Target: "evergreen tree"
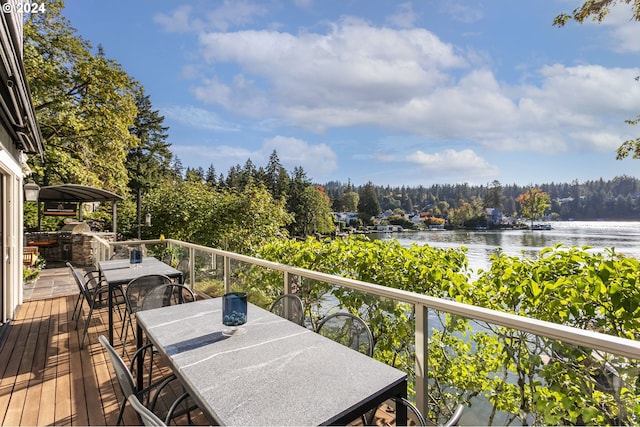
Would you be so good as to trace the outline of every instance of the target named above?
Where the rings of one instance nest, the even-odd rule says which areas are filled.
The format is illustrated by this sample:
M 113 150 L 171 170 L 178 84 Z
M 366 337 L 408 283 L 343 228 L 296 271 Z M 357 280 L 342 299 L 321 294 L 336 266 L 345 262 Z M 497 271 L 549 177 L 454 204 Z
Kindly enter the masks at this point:
M 498 180 L 494 180 L 488 187 L 488 189 L 484 199 L 484 207 L 486 208 L 503 209 L 504 196 L 503 193 L 502 186 Z
M 129 132 L 138 139 L 138 144 L 129 150 L 125 164 L 129 177 L 129 187 L 136 199 L 136 209 L 138 229 L 138 235 L 140 239 L 141 207 L 143 193 L 163 179 L 170 175 L 170 166 L 173 155 L 169 149 L 170 144 L 166 143 L 168 127 L 162 126 L 164 119 L 157 110 L 152 109 L 150 97 L 144 93 L 144 89 L 140 86 L 136 92 L 136 104 L 138 112 Z
M 186 181 L 191 182 L 205 182 L 205 173 L 203 168 L 202 167 L 198 167 L 196 168 L 187 168 L 185 179 Z
M 306 214 L 305 210 L 307 207 L 303 199 L 305 190 L 311 183 L 302 167 L 295 167 L 289 184 L 289 191 L 287 197 L 287 210 L 293 215 L 294 219 L 289 227 L 289 231 L 292 236 L 305 236 L 305 223 L 304 219 Z
M 379 203 L 375 188 L 372 182 L 370 181 L 362 187 L 359 193 L 358 212 L 371 216 L 377 216 L 381 212 Z
M 281 164 L 276 151 L 274 149 L 270 155 L 268 163 L 265 169 L 265 184 L 267 188 L 272 194 L 274 198 L 279 198 L 285 196 L 287 193 L 290 179 L 286 169 Z
M 210 185 L 213 187 L 216 187 L 217 183 L 216 171 L 212 163 L 208 169 L 206 174 L 205 181 Z

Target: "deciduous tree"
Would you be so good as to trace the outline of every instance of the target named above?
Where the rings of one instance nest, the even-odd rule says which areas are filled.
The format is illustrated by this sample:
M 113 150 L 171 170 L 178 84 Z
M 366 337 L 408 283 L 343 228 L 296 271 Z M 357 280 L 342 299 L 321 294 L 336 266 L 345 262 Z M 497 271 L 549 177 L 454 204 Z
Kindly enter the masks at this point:
M 520 205 L 520 215 L 524 218 L 530 219 L 532 223 L 534 219 L 542 217 L 546 210 L 550 208 L 550 196 L 546 193 L 536 188 L 530 188 L 528 191 L 519 195 L 516 200 Z
M 61 0 L 47 2 L 47 13 L 29 14 L 24 26 L 24 64 L 37 116 L 44 139 L 45 150 L 43 158 L 31 158 L 30 165 L 44 185 L 72 183 L 98 186 L 124 195 L 129 177 L 124 165 L 127 151 L 137 145 L 136 138 L 129 132 L 137 112 L 134 93 L 135 83 L 116 62 L 107 58 L 101 48 L 94 54 L 89 43 L 76 34 L 75 30 L 61 14 L 64 4 Z

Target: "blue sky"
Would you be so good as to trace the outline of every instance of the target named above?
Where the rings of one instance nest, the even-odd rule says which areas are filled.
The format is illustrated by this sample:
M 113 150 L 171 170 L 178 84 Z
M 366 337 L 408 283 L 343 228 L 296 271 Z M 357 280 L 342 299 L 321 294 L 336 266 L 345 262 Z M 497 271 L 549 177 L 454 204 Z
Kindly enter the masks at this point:
M 615 160 L 617 146 L 640 135 L 640 127 L 624 123 L 640 115 L 640 83 L 633 79 L 640 74 L 640 23 L 632 20 L 627 6 L 615 8 L 604 23 L 568 24 L 564 29 L 551 26 L 557 13 L 573 11 L 582 1 L 556 0 L 424 0 L 409 2 L 385 0 L 230 0 L 226 1 L 172 0 L 67 0 L 64 14 L 82 37 L 105 50 L 105 54 L 144 86 L 155 108 L 165 117 L 172 150 L 185 167 L 214 167 L 219 175 L 250 159 L 257 166 L 265 166 L 274 148 L 287 171 L 301 165 L 314 182 L 349 181 L 357 185 L 370 181 L 379 185 L 486 184 L 494 181 L 522 185 L 608 179 L 624 174 L 639 177 L 640 160 Z

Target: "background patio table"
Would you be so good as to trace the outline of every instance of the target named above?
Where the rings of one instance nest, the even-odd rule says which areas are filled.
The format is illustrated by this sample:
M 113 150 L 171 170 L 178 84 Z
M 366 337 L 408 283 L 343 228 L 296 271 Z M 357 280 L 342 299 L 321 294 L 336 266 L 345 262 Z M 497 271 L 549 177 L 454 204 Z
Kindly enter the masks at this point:
M 103 261 L 99 262 L 99 275 L 108 282 L 108 290 L 109 306 L 108 321 L 109 325 L 108 332 L 109 343 L 113 346 L 113 287 L 125 285 L 135 278 L 152 274 L 159 274 L 167 276 L 171 278 L 176 278 L 182 282 L 182 272 L 164 263 L 153 257 L 144 257 L 141 263 L 135 264 L 131 264 L 128 259 L 122 259 Z

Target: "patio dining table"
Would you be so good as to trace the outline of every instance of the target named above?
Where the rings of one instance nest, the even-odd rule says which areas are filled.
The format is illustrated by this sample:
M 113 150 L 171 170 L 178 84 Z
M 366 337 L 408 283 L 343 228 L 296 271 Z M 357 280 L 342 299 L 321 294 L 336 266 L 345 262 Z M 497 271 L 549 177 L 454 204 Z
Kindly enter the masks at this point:
M 405 373 L 252 304 L 248 304 L 247 323 L 242 326 L 244 333 L 227 336 L 223 334 L 221 298 L 213 298 L 200 301 L 139 312 L 137 316 L 138 346 L 143 344 L 142 331 L 167 360 L 174 373 L 211 423 L 226 425 L 344 425 L 355 420 L 387 399 L 405 397 L 407 392 L 407 377 Z M 406 425 L 406 409 L 398 404 L 397 425 Z
M 152 274 L 159 274 L 164 275 L 170 278 L 175 278 L 182 281 L 182 272 L 159 260 L 153 257 L 144 257 L 141 263 L 135 264 L 131 264 L 129 259 L 122 259 L 103 261 L 99 261 L 99 271 L 100 277 L 105 279 L 108 284 L 108 302 L 109 306 L 108 319 L 108 335 L 109 343 L 113 346 L 113 289 L 118 286 L 122 286 L 127 284 L 132 280 L 139 277 Z

